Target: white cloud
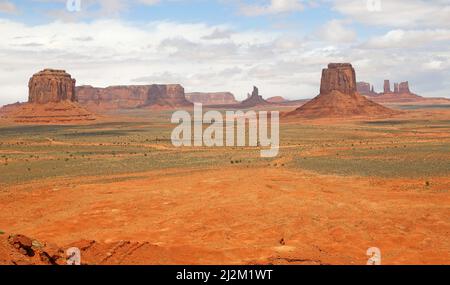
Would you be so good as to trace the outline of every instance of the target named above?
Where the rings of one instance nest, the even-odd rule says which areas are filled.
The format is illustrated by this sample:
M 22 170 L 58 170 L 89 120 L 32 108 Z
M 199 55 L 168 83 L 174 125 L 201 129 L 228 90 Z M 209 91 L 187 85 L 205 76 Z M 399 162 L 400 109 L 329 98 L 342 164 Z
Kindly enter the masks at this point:
M 155 5 L 161 2 L 159 1 L 161 0 L 138 0 L 139 3 L 151 6 L 151 5 Z
M 350 43 L 356 40 L 357 36 L 356 32 L 344 26 L 348 21 L 334 19 L 326 23 L 318 32 L 318 36 L 322 39 L 326 41 L 337 43 Z
M 418 48 L 424 45 L 428 45 L 433 44 L 440 42 L 447 42 L 443 44 L 449 45 L 450 39 L 450 29 L 406 30 L 399 29 L 390 31 L 384 35 L 370 38 L 367 42 L 363 44 L 363 47 L 370 48 L 386 49 L 387 48 Z
M 13 3 L 9 1 L 0 1 L 0 13 L 14 14 L 18 12 L 18 10 L 14 3 Z
M 381 2 L 381 11 L 372 11 L 368 8 L 367 1 L 361 0 L 333 0 L 334 4 L 334 9 L 356 21 L 367 24 L 372 25 L 388 27 L 407 28 L 430 27 L 450 27 L 450 1 L 446 0 L 435 0 L 431 1 L 427 0 L 377 0 Z
M 242 15 L 249 16 L 259 16 L 264 15 L 277 14 L 289 12 L 300 11 L 304 9 L 304 7 L 300 0 L 270 0 L 269 3 L 260 5 L 256 4 L 240 4 L 240 11 Z

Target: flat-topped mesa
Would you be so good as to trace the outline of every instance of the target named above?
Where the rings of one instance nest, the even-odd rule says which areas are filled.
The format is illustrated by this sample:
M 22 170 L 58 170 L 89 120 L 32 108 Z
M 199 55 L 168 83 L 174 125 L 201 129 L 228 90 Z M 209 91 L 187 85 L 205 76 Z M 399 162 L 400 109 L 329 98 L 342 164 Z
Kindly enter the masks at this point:
M 185 97 L 184 89 L 180 84 L 162 85 L 153 84 L 155 85 L 135 85 L 113 86 L 102 88 L 98 88 L 90 86 L 81 86 L 76 88 L 79 102 L 84 106 L 95 111 L 121 109 L 129 109 L 145 107 L 149 106 L 166 107 L 170 108 L 175 107 L 189 106 L 193 105 Z
M 146 102 L 148 98 L 148 94 L 150 89 L 150 85 L 132 85 L 130 86 L 112 86 L 104 88 L 98 88 L 90 86 L 80 86 L 76 87 L 77 96 L 79 103 L 88 108 L 98 111 L 98 109 L 123 109 L 136 108 Z
M 189 106 L 194 105 L 186 99 L 185 95 L 185 91 L 183 87 L 179 84 L 170 84 L 168 85 L 151 85 L 150 88 L 147 101 L 144 104 L 144 106 L 151 106 L 172 107 L 176 107 Z
M 72 79 L 71 75 L 62 70 L 46 69 L 33 75 L 29 81 L 29 103 L 41 104 L 52 103 L 57 103 L 63 101 L 70 101 L 74 102 L 77 101 L 75 90 L 76 79 Z
M 357 92 L 356 75 L 354 69 L 350 63 L 330 63 L 326 69 L 323 69 L 322 74 L 320 93 L 325 94 L 331 93 L 333 91 L 338 91 L 344 94 L 353 94 Z
M 195 92 L 191 93 L 187 93 L 186 96 L 187 100 L 194 103 L 200 103 L 204 105 L 213 105 L 232 104 L 236 104 L 237 102 L 233 94 L 229 92 L 218 92 L 206 93 L 198 92 Z

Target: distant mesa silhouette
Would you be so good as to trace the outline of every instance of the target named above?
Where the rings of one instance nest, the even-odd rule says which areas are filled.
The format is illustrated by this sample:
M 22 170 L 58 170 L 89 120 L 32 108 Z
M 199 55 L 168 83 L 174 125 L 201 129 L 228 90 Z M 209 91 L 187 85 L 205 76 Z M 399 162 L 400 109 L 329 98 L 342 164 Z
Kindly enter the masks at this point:
M 265 106 L 270 105 L 272 104 L 265 100 L 264 100 L 262 96 L 260 95 L 259 94 L 259 90 L 255 85 L 253 88 L 252 94 L 245 100 L 241 102 L 240 107 L 241 108 L 248 108 L 260 106 Z
M 237 104 L 238 102 L 235 98 L 235 96 L 230 92 L 194 92 L 192 93 L 186 93 L 186 99 L 193 103 L 200 103 L 206 106 L 211 105 L 218 105 Z

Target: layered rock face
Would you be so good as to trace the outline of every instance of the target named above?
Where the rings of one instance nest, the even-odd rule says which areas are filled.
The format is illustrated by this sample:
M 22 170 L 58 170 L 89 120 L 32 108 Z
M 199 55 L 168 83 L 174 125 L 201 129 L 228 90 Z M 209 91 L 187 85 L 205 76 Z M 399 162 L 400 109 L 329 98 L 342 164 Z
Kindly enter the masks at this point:
M 270 103 L 263 99 L 264 98 L 260 95 L 259 94 L 259 90 L 255 85 L 253 88 L 252 95 L 245 100 L 241 102 L 240 107 L 243 108 L 248 108 L 252 107 L 259 106 L 269 105 Z
M 46 69 L 33 75 L 29 81 L 29 96 L 28 103 L 44 104 L 52 102 L 57 103 L 65 100 L 74 102 L 76 101 L 75 88 L 76 80 L 71 78 L 71 75 L 62 70 Z
M 22 104 L 15 104 L 4 107 L 0 111 L 2 118 L 11 119 L 15 122 L 22 123 L 61 124 L 82 123 L 95 120 L 94 115 L 79 105 L 77 102 L 75 87 L 75 81 L 67 72 L 60 70 L 46 69 L 33 75 L 29 81 L 29 102 Z
M 238 103 L 235 98 L 233 94 L 229 92 L 223 92 L 207 93 L 195 92 L 193 93 L 187 93 L 186 95 L 186 99 L 194 103 L 200 103 L 204 105 L 219 105 L 234 104 Z
M 324 69 L 322 73 L 322 78 L 321 82 L 320 95 L 294 111 L 288 114 L 288 116 L 295 116 L 311 118 L 334 117 L 368 116 L 381 115 L 387 115 L 394 114 L 395 112 L 369 100 L 357 92 L 356 75 L 355 71 L 351 64 L 347 63 L 333 63 L 328 65 L 328 68 Z
M 150 86 L 113 86 L 105 88 L 97 88 L 90 86 L 82 86 L 76 87 L 76 91 L 79 103 L 88 108 L 96 110 L 101 109 L 125 109 L 138 107 L 146 103 L 148 99 L 148 95 L 150 90 Z
M 185 97 L 184 88 L 180 85 L 174 84 L 172 85 L 140 85 L 118 86 L 113 86 L 105 88 L 97 88 L 90 86 L 81 86 L 76 88 L 78 99 L 81 104 L 89 109 L 96 110 L 131 109 L 150 106 L 169 107 L 167 108 L 187 106 L 193 105 Z
M 171 85 L 151 85 L 149 92 L 148 97 L 144 105 L 150 107 L 154 106 L 155 107 L 169 108 L 184 107 L 188 107 L 194 105 L 186 99 L 185 94 L 185 90 L 181 85 L 177 84 L 173 84 Z
M 323 69 L 322 74 L 320 93 L 323 94 L 329 93 L 333 91 L 338 91 L 345 94 L 352 94 L 357 92 L 355 71 L 351 64 L 345 63 L 330 63 L 327 69 Z

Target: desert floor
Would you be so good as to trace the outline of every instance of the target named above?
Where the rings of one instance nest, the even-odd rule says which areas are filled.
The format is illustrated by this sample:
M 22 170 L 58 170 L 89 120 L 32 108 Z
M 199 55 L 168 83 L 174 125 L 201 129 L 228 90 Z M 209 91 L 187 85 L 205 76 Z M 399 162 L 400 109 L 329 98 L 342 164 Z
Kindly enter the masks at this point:
M 368 247 L 380 247 L 383 264 L 450 264 L 450 106 L 433 108 L 417 108 L 395 118 L 363 120 L 282 121 L 281 127 L 281 148 L 279 157 L 271 159 L 260 158 L 258 148 L 176 148 L 171 145 L 170 134 L 174 126 L 170 124 L 170 112 L 152 113 L 129 111 L 118 114 L 123 120 L 102 122 L 83 126 L 40 126 L 0 125 L 0 236 L 13 233 L 22 234 L 63 247 L 78 246 L 82 251 L 82 262 L 93 264 L 366 264 Z

